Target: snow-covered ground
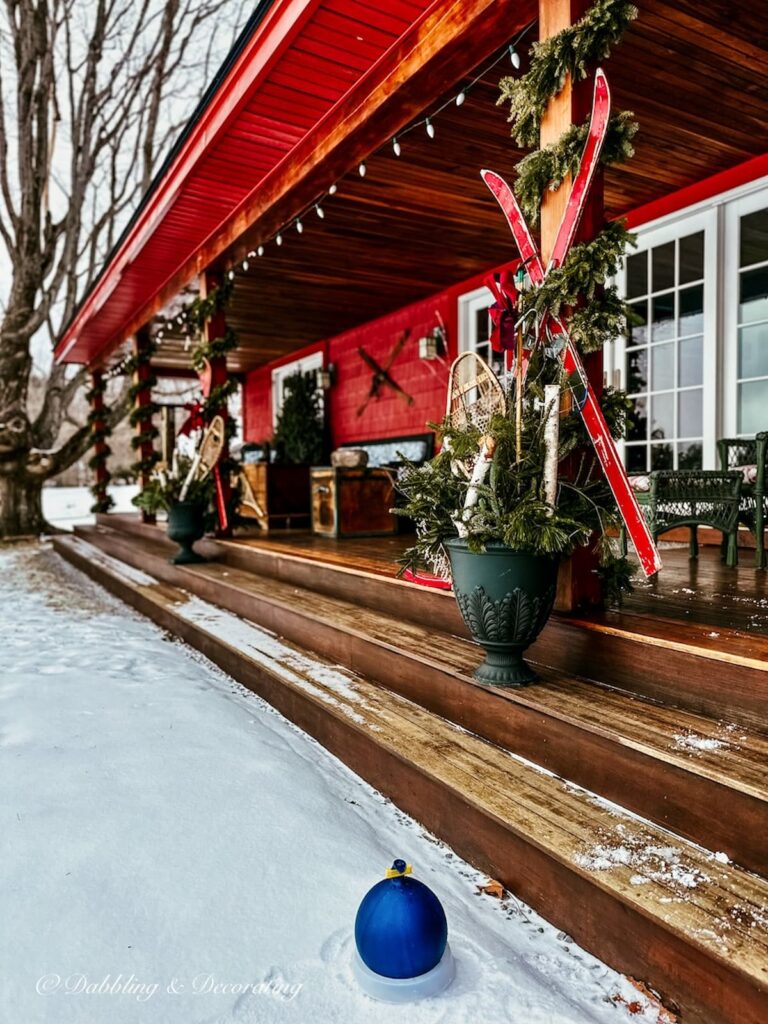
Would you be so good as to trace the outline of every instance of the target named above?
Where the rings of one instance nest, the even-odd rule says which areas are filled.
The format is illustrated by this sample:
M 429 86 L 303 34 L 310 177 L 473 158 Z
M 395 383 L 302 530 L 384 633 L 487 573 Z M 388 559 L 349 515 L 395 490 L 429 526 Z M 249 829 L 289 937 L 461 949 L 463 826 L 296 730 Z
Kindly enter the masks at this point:
M 0 678 L 0 974 L 0 1021 L 16 1024 L 310 1024 L 470 1024 L 595 1024 L 656 1019 L 630 984 L 510 897 L 502 902 L 476 891 L 486 880 L 267 705 L 186 647 L 110 598 L 43 546 L 0 549 L 0 646 L 4 658 Z M 358 902 L 396 857 L 404 857 L 444 901 L 458 977 L 443 996 L 408 1008 L 373 1003 L 356 988 L 351 972 L 352 930 Z
M 94 498 L 87 487 L 45 487 L 42 493 L 42 503 L 44 516 L 48 522 L 63 529 L 70 529 L 75 526 L 95 522 L 95 517 L 90 511 Z M 132 503 L 132 499 L 139 491 L 138 485 L 117 485 L 108 487 L 108 492 L 115 502 L 114 512 L 136 512 L 136 508 Z

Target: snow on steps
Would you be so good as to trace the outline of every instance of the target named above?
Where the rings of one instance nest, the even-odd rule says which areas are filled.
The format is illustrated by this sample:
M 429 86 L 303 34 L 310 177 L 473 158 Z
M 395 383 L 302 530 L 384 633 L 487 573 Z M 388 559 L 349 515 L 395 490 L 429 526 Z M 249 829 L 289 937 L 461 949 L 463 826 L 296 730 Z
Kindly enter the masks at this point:
M 683 1021 L 707 1024 L 764 1024 L 768 993 L 768 882 L 728 862 L 727 858 L 680 839 L 515 756 L 322 657 L 310 655 L 269 632 L 116 560 L 78 538 L 56 537 L 53 545 L 64 557 L 126 601 L 184 639 L 267 700 L 474 864 L 493 875 L 581 944 L 613 966 L 656 987 L 681 1010 Z
M 480 657 L 476 646 L 461 638 L 437 632 L 430 621 L 426 626 L 400 620 L 353 603 L 219 563 L 182 567 L 168 565 L 169 544 L 157 537 L 128 536 L 101 526 L 80 529 L 80 535 L 107 553 L 246 618 L 279 632 L 290 640 L 336 660 L 475 733 L 592 790 L 688 838 L 723 851 L 740 864 L 768 876 L 768 781 L 764 775 L 768 756 L 768 737 L 717 720 L 659 705 L 556 672 L 545 671 L 543 683 L 522 691 L 493 689 L 476 684 L 470 676 Z

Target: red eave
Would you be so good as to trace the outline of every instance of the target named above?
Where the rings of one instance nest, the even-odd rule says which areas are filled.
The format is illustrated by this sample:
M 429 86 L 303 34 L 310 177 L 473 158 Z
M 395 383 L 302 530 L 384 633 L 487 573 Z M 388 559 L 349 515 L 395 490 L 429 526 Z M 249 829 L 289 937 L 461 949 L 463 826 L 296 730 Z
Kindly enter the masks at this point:
M 433 4 L 433 0 L 400 0 L 383 6 L 375 0 L 276 0 L 244 46 L 120 246 L 55 348 L 57 362 L 94 363 L 125 338 L 128 326 L 221 225 L 236 213 L 239 206 L 395 43 Z

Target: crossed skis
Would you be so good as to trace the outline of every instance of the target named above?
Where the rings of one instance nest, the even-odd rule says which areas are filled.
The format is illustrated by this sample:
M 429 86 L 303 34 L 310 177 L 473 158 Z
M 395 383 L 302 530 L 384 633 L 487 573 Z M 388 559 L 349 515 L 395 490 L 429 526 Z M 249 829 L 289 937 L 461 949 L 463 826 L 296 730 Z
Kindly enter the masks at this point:
M 550 261 L 545 269 L 512 189 L 500 176 L 489 170 L 481 171 L 483 179 L 504 213 L 532 285 L 541 287 L 550 270 L 561 266 L 570 249 L 583 212 L 605 138 L 610 114 L 610 92 L 603 70 L 597 69 L 595 76 L 592 112 L 586 141 L 579 168 L 574 178 L 566 208 L 558 230 Z M 567 327 L 559 317 L 549 317 L 552 333 L 562 335 L 564 342 L 562 353 L 564 367 L 569 379 L 576 377 L 582 391 L 576 398 L 584 423 L 626 526 L 646 577 L 655 574 L 661 567 L 661 561 L 646 520 L 640 508 L 617 450 L 596 395 L 588 379 L 580 356 L 570 337 Z

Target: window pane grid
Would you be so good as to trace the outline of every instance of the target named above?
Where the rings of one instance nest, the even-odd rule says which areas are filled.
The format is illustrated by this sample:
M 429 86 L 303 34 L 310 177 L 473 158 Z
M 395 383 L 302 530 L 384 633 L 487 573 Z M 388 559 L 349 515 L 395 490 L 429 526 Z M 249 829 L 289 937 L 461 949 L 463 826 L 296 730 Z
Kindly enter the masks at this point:
M 764 208 L 742 216 L 739 222 L 739 243 L 738 318 L 737 322 L 738 352 L 736 385 L 737 389 L 737 432 L 742 435 L 750 435 L 768 427 L 768 316 L 768 209 Z
M 627 467 L 631 473 L 660 468 L 696 467 L 701 465 L 703 417 L 704 233 L 698 232 L 630 256 L 627 261 L 627 297 L 642 323 L 630 325 L 625 350 L 625 373 L 628 393 L 635 406 L 632 426 L 625 446 Z

